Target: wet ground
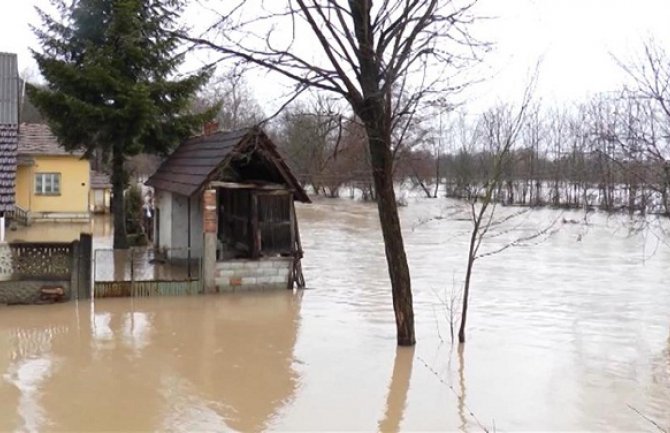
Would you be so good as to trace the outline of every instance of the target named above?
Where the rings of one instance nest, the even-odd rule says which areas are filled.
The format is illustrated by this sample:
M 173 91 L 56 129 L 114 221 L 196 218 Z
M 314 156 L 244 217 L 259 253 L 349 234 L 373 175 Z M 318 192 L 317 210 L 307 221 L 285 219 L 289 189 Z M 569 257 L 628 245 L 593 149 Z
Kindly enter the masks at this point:
M 644 416 L 670 426 L 670 290 L 667 279 L 670 248 L 655 239 L 654 232 L 628 233 L 625 219 L 591 215 L 589 226 L 569 223 L 584 218 L 578 213 L 562 214 L 545 210 L 525 215 L 518 232 L 531 232 L 558 218 L 566 220 L 558 232 L 540 245 L 512 248 L 476 263 L 467 341 L 464 351 L 451 346 L 442 302 L 463 278 L 468 221 L 454 220 L 454 203 L 443 199 L 413 201 L 401 210 L 415 294 L 417 345 L 415 349 L 396 349 L 390 294 L 375 206 L 346 200 L 326 200 L 298 208 L 305 256 L 304 267 L 309 290 L 294 294 L 289 292 L 151 299 L 106 299 L 91 303 L 0 308 L 0 431 L 74 431 L 89 430 L 179 431 L 344 430 L 373 431 L 424 430 L 499 431 L 538 430 L 657 430 Z M 436 215 L 450 215 L 450 219 L 429 220 Z M 496 248 L 498 240 L 484 247 Z

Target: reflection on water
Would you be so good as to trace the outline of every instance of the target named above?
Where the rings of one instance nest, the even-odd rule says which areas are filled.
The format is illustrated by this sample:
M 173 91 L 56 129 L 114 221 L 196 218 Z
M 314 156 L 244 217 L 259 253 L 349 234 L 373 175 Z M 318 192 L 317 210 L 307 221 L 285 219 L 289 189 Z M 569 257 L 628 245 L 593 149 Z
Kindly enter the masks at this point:
M 19 225 L 16 230 L 7 230 L 7 241 L 44 242 L 70 242 L 79 239 L 80 233 L 89 233 L 93 235 L 94 241 L 94 248 L 112 247 L 112 227 L 111 215 L 93 215 L 89 222 L 36 222 L 27 227 Z
M 3 403 L 0 413 L 0 430 L 41 431 L 47 429 L 64 431 L 107 430 L 166 430 L 191 431 L 218 427 L 240 431 L 264 431 L 277 411 L 292 400 L 297 386 L 297 377 L 292 367 L 300 310 L 300 294 L 278 293 L 243 296 L 136 299 L 106 300 L 79 306 L 80 310 L 90 309 L 90 314 L 76 314 L 74 304 L 52 306 L 43 320 L 33 319 L 42 310 L 35 308 L 8 309 L 0 319 L 0 332 L 5 335 L 21 332 L 7 340 L 8 358 L 2 387 Z
M 462 275 L 469 222 L 438 220 L 411 228 L 416 222 L 455 204 L 446 200 L 420 200 L 401 210 L 413 280 L 418 344 L 415 349 L 396 349 L 390 291 L 375 206 L 331 199 L 298 208 L 305 251 L 304 270 L 310 290 L 295 294 L 287 292 L 148 299 L 105 299 L 90 303 L 1 308 L 0 317 L 0 431 L 297 431 L 331 430 L 382 431 L 482 431 L 478 421 L 500 430 L 650 430 L 650 424 L 629 408 L 633 407 L 663 425 L 670 425 L 670 293 L 666 281 L 670 250 L 661 246 L 653 257 L 642 257 L 645 245 L 643 236 L 629 236 L 618 221 L 593 214 L 589 228 L 569 224 L 541 246 L 512 249 L 479 262 L 473 279 L 469 339 L 464 351 L 440 342 L 437 327 L 447 330 L 435 291 L 444 292 Z M 556 218 L 552 210 L 533 212 L 528 226 Z M 565 218 L 582 220 L 576 213 Z
M 398 347 L 396 352 L 391 380 L 388 392 L 384 417 L 379 423 L 378 430 L 381 432 L 399 432 L 401 423 L 406 406 L 412 371 L 414 356 L 414 348 Z
M 458 388 L 459 392 L 458 399 L 458 414 L 460 422 L 459 426 L 459 430 L 463 432 L 467 432 L 466 403 L 467 392 L 464 372 L 465 368 L 464 355 L 465 346 L 461 345 L 457 345 L 458 371 Z

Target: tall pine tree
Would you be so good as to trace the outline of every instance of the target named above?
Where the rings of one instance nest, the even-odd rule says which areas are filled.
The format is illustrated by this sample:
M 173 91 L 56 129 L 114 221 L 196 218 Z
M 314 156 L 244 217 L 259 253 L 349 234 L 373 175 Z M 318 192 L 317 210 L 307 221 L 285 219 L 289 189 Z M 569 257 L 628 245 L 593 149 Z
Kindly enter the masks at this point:
M 88 157 L 98 150 L 111 157 L 114 221 L 114 248 L 128 248 L 124 213 L 124 192 L 127 182 L 124 163 L 128 157 L 142 152 L 167 153 L 181 140 L 192 133 L 216 113 L 213 109 L 200 114 L 189 112 L 191 98 L 208 81 L 211 71 L 205 70 L 184 78 L 175 78 L 178 68 L 184 61 L 183 55 L 176 54 L 179 44 L 179 18 L 184 6 L 184 0 L 78 0 L 67 6 L 64 0 L 53 0 L 60 16 L 52 16 L 38 9 L 43 25 L 32 29 L 40 40 L 42 51 L 32 53 L 48 85 L 44 88 L 28 87 L 29 97 L 47 118 L 52 131 L 67 150 L 83 149 Z

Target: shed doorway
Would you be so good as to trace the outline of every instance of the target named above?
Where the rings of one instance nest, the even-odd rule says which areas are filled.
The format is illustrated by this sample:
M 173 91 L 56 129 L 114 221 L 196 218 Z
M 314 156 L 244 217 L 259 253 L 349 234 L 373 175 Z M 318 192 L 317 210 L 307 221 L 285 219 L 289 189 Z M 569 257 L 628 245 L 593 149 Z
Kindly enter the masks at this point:
M 293 197 L 290 191 L 283 189 L 269 190 L 261 190 L 249 188 L 219 188 L 217 192 L 218 212 L 218 236 L 217 261 L 244 258 L 254 258 L 278 256 L 293 256 L 295 252 L 295 239 Z

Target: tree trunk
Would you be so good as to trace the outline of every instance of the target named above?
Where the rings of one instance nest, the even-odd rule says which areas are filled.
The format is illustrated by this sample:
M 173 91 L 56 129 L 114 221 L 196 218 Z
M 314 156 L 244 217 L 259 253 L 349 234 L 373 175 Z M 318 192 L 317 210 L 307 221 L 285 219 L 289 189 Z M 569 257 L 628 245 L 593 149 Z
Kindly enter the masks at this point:
M 393 184 L 393 158 L 390 145 L 391 141 L 390 131 L 382 120 L 383 114 L 379 111 L 372 109 L 364 113 L 368 116 L 361 116 L 366 124 L 371 161 L 373 177 L 380 221 L 385 247 L 385 251 L 391 284 L 394 310 L 396 321 L 398 346 L 410 346 L 415 344 L 413 305 L 409 268 L 405 251 Z
M 470 241 L 468 256 L 468 260 L 465 279 L 462 304 L 462 308 L 460 325 L 458 337 L 459 343 L 465 343 L 465 330 L 467 318 L 470 282 L 473 267 L 475 259 L 475 246 L 477 239 L 477 235 L 479 232 L 479 225 L 483 212 L 478 216 L 472 231 Z
M 371 1 L 350 1 L 350 5 L 355 37 L 359 44 L 357 55 L 361 69 L 357 72 L 362 92 L 362 99 L 354 98 L 349 99 L 353 109 L 363 122 L 367 133 L 372 172 L 392 291 L 393 304 L 397 330 L 397 341 L 399 346 L 410 346 L 415 344 L 413 305 L 409 268 L 404 247 L 393 184 L 393 157 L 391 144 L 393 116 L 390 87 L 384 91 L 381 81 L 387 67 L 377 53 L 373 33 L 373 25 L 370 19 Z
M 415 179 L 416 181 L 422 189 L 427 198 L 433 198 L 431 192 L 424 182 L 422 180 L 416 173 L 415 175 Z
M 125 158 L 121 150 L 115 147 L 113 151 L 112 160 L 112 174 L 111 178 L 112 184 L 112 203 L 114 228 L 113 249 L 128 249 L 128 244 L 126 226 L 124 193 L 126 181 L 124 167 Z
M 440 177 L 440 167 L 441 155 L 439 149 L 438 151 L 436 161 L 435 186 L 434 192 L 433 194 L 433 198 L 437 198 L 439 190 L 440 182 L 441 178 Z

